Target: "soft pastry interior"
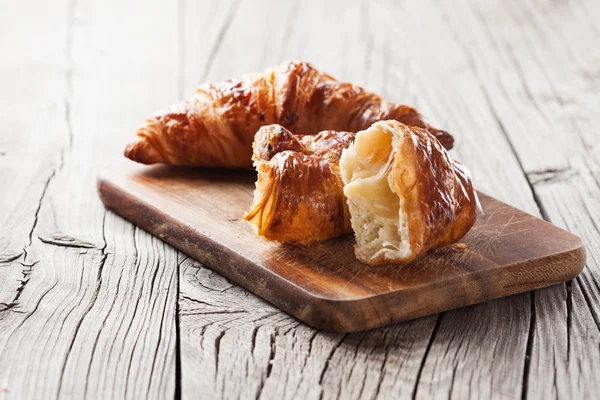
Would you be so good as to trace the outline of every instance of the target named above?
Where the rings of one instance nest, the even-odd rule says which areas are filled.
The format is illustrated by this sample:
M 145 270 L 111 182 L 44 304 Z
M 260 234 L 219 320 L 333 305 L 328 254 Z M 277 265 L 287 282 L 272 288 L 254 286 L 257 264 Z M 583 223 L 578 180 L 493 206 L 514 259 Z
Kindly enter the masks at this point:
M 356 257 L 367 264 L 406 263 L 431 248 L 447 245 L 463 237 L 475 222 L 478 200 L 468 172 L 460 163 L 451 159 L 439 142 L 425 130 L 404 125 L 395 121 L 381 121 L 358 133 L 354 143 L 343 151 L 340 161 L 340 168 L 351 217 L 351 223 L 356 239 Z
M 347 198 L 351 215 L 351 219 L 357 242 L 357 248 L 360 252 L 359 258 L 369 260 L 378 258 L 402 260 L 410 257 L 409 233 L 406 212 L 401 205 L 402 197 L 397 195 L 394 190 L 394 186 L 390 181 L 395 156 L 394 141 L 398 143 L 398 133 L 394 134 L 393 129 L 386 129 L 380 126 L 374 126 L 357 135 L 354 145 L 344 152 L 340 163 L 342 176 L 345 183 L 344 192 Z

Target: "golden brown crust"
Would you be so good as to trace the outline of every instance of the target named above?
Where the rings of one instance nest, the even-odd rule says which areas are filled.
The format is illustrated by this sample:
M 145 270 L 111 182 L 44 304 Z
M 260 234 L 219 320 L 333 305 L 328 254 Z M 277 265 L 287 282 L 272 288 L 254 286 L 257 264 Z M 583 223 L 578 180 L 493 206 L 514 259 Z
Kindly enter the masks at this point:
M 125 155 L 135 161 L 148 164 L 155 163 L 234 168 L 251 166 L 251 147 L 255 132 L 262 126 L 277 123 L 300 135 L 313 135 L 324 130 L 356 132 L 365 129 L 378 120 L 391 119 L 428 129 L 448 148 L 452 148 L 453 140 L 451 135 L 428 125 L 416 110 L 410 107 L 386 102 L 377 95 L 352 84 L 338 81 L 314 68 L 306 62 L 291 61 L 270 69 L 259 75 L 250 75 L 216 84 L 204 84 L 198 87 L 192 99 L 174 106 L 147 119 L 143 126 L 138 129 L 136 137 L 125 149 Z
M 314 242 L 334 238 L 351 231 L 348 211 L 343 191 L 343 185 L 339 172 L 339 158 L 343 149 L 353 141 L 355 133 L 325 131 L 313 136 L 297 136 L 279 125 L 269 125 L 261 128 L 256 134 L 253 159 L 258 173 L 257 187 L 253 206 L 243 219 L 254 225 L 257 234 L 271 240 L 309 245 Z
M 437 248 L 456 242 L 466 234 L 475 223 L 479 202 L 468 170 L 457 161 L 453 160 L 441 144 L 426 130 L 416 127 L 407 126 L 396 121 L 383 121 L 373 125 L 373 128 L 393 133 L 394 137 L 391 164 L 386 177 L 391 192 L 397 196 L 395 201 L 400 204 L 400 219 L 404 218 L 405 224 L 399 222 L 398 227 L 407 226 L 409 244 L 408 251 L 376 251 L 372 249 L 359 248 L 358 243 L 368 243 L 369 241 L 357 240 L 356 256 L 362 261 L 372 265 L 378 265 L 388 263 L 407 263 L 432 248 Z M 355 213 L 363 213 L 365 207 L 374 207 L 378 205 L 363 203 L 359 204 L 347 193 L 352 203 L 350 208 L 355 219 Z M 378 232 L 365 230 L 364 235 L 376 237 Z M 357 171 L 345 171 L 346 176 L 356 176 Z M 344 162 L 341 167 L 360 165 Z
M 403 141 L 396 154 L 393 175 L 397 193 L 403 193 L 408 214 L 411 247 L 415 256 L 424 252 L 431 248 L 438 248 L 456 242 L 468 232 L 475 222 L 479 205 L 479 201 L 468 170 L 459 162 L 451 158 L 446 150 L 426 130 L 401 124 L 394 121 L 388 122 L 404 132 Z M 412 169 L 416 178 L 413 182 L 405 182 L 402 178 L 408 175 Z

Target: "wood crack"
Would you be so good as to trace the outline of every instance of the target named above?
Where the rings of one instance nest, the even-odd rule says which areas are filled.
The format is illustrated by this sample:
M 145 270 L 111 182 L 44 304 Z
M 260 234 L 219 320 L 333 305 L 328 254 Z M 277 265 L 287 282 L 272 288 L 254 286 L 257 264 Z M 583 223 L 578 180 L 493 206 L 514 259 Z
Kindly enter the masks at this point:
M 131 371 L 131 361 L 137 345 L 139 338 L 139 334 L 135 340 L 133 347 L 130 354 L 130 361 L 127 368 L 126 375 L 125 394 L 127 391 L 130 380 L 129 376 Z M 142 279 L 142 286 L 137 297 L 134 307 L 133 315 L 136 315 L 144 290 L 145 284 Z M 133 281 L 137 281 L 138 273 L 140 266 L 137 262 L 139 259 L 137 255 L 140 252 L 135 241 L 134 240 L 134 245 L 136 249 L 136 260 L 135 271 Z M 128 336 L 131 330 L 132 326 L 131 320 L 127 328 L 124 337 Z M 123 348 L 122 346 L 118 356 L 117 364 L 120 361 L 123 354 Z M 138 231 L 134 230 L 134 235 Z
M 573 281 L 572 280 L 565 282 L 566 292 L 566 304 L 567 318 L 566 322 L 567 336 L 567 363 L 570 359 L 571 347 L 572 319 L 573 308 L 572 289 L 572 285 Z
M 270 376 L 272 371 L 273 361 L 275 357 L 276 348 L 275 346 L 275 342 L 278 331 L 276 327 L 275 331 L 270 334 L 270 351 L 267 366 L 266 376 L 262 379 L 256 396 L 256 400 L 260 398 L 267 380 Z
M 576 279 L 579 284 L 578 286 L 582 294 L 583 298 L 590 313 L 599 331 L 600 331 L 600 321 L 594 310 L 593 304 L 594 304 L 593 300 L 590 297 L 590 295 L 585 288 L 585 286 L 582 281 L 581 275 L 577 277 L 576 278 Z
M 154 376 L 154 372 L 160 348 L 162 343 L 163 331 L 168 302 L 168 297 L 166 297 L 161 316 L 158 333 L 158 337 L 155 348 L 150 370 L 150 376 Z M 168 293 L 170 293 L 170 288 L 173 283 L 173 279 L 177 279 L 177 268 L 171 276 L 171 278 L 168 287 Z M 152 380 L 148 381 L 146 397 L 150 398 L 151 394 Z M 155 309 L 153 307 L 152 311 Z M 177 301 L 174 302 L 177 303 Z
M 264 320 L 269 318 L 273 316 L 281 313 L 281 312 L 276 310 L 268 313 L 258 318 L 253 320 L 253 323 L 256 324 L 256 323 Z
M 206 305 L 212 307 L 216 307 L 215 305 L 204 301 L 200 300 L 181 294 L 180 297 L 180 298 L 197 304 Z
M 226 292 L 236 286 L 232 285 L 230 286 L 222 289 L 218 289 L 207 286 L 203 284 L 201 280 L 194 276 L 193 279 L 195 283 L 196 283 L 204 289 L 205 289 L 208 291 L 215 292 L 219 292 L 223 293 Z
M 14 309 L 19 305 L 19 299 L 27 283 L 29 282 L 31 273 L 33 272 L 33 267 L 40 261 L 38 260 L 31 264 L 21 263 L 21 265 L 25 268 L 21 271 L 22 277 L 19 281 L 19 285 L 15 291 L 15 295 L 11 301 L 7 303 L 0 303 L 4 308 L 0 309 L 0 313 L 5 311 L 12 310 L 13 312 L 18 311 Z
M 245 310 L 227 311 L 228 310 L 212 311 L 203 312 L 192 310 L 188 311 L 183 311 L 182 314 L 183 316 L 202 315 L 218 315 L 235 314 L 246 313 L 249 311 Z
M 149 287 L 150 292 L 154 292 L 155 283 L 158 272 L 160 270 L 161 262 L 160 258 L 157 258 L 155 264 L 154 262 L 154 267 Z M 129 359 L 128 372 L 127 370 L 128 382 L 129 380 L 129 376 L 133 362 L 133 358 L 137 347 L 139 342 L 142 335 L 141 331 L 136 337 Z M 156 297 L 152 304 L 150 312 L 152 314 L 154 310 L 156 303 Z M 136 373 L 134 381 L 138 378 L 140 370 L 136 369 Z M 142 290 L 139 295 L 140 300 L 143 295 L 143 291 Z M 142 353 L 145 348 L 145 342 L 142 345 Z M 149 311 L 146 307 L 144 316 Z M 147 332 L 144 332 L 144 337 L 147 337 Z M 153 237 L 152 244 L 156 243 Z M 130 383 L 126 382 L 126 387 Z
M 420 364 L 416 379 L 415 378 L 415 383 L 412 395 L 412 400 L 416 399 L 421 376 L 425 366 L 425 364 L 438 331 L 440 327 L 442 318 L 445 313 L 439 313 L 437 317 L 434 327 Z
M 455 362 L 452 368 L 452 372 L 448 394 L 448 399 L 451 400 L 452 398 L 452 394 L 454 389 L 454 385 L 456 380 L 456 374 L 458 366 L 457 362 L 456 364 Z
M 297 393 L 303 381 L 304 373 L 308 360 L 309 359 L 312 352 L 313 343 L 316 337 L 319 333 L 319 331 L 318 330 L 314 330 L 309 341 L 309 346 L 307 354 L 305 358 L 304 359 L 302 366 L 300 370 L 301 377 L 297 384 L 291 397 L 291 398 L 295 398 L 297 397 Z
M 27 249 L 31 246 L 33 239 L 33 234 L 38 222 L 39 213 L 48 188 L 52 180 L 55 176 L 57 171 L 54 169 L 46 181 L 39 200 L 37 208 L 34 214 L 34 221 L 31 229 L 29 235 L 29 241 L 23 251 L 25 254 L 25 259 L 27 255 Z
M 97 248 L 94 244 L 79 239 L 66 236 L 48 236 L 50 237 L 42 236 L 38 236 L 39 240 L 43 243 L 56 246 L 70 248 L 86 248 L 90 249 Z
M 269 378 L 271 374 L 272 371 L 273 361 L 275 357 L 276 348 L 275 346 L 276 336 L 278 332 L 275 330 L 270 336 L 270 351 L 267 369 L 266 379 L 265 380 Z
M 315 330 L 311 336 L 311 337 L 309 340 L 309 346 L 306 358 L 305 357 L 301 370 L 302 373 L 304 371 L 309 358 L 312 352 L 312 348 L 314 340 L 320 331 Z
M 115 287 L 115 295 L 112 302 L 109 310 L 104 318 L 101 326 L 96 335 L 92 349 L 90 360 L 88 364 L 88 370 L 86 376 L 86 382 L 84 390 L 84 396 L 87 396 L 88 390 L 88 384 L 90 376 L 92 363 L 96 353 L 96 351 L 100 336 L 105 326 L 108 319 L 112 312 L 120 291 L 123 274 L 122 271 Z M 112 342 L 110 348 L 109 353 L 112 352 L 114 342 Z M 119 329 L 121 326 L 119 324 Z
M 60 372 L 59 381 L 57 389 L 57 398 L 61 398 L 60 397 L 66 366 L 71 355 L 74 344 L 84 321 L 88 316 L 91 310 L 95 305 L 102 286 L 103 279 L 102 277 L 103 271 L 108 255 L 105 250 L 106 250 L 107 244 L 105 234 L 105 221 L 107 212 L 105 211 L 103 216 L 102 225 L 102 236 L 104 241 L 104 245 L 101 250 L 101 257 L 97 272 L 96 280 L 97 284 L 91 299 L 81 318 L 77 323 L 69 344 L 68 349 L 62 364 Z
M 221 341 L 226 332 L 227 331 L 220 331 L 218 335 L 215 339 L 215 345 L 214 343 L 215 353 L 215 376 L 217 376 L 218 375 L 219 367 L 220 345 Z
M 0 302 L 0 306 L 4 307 L 1 310 L 0 308 L 0 312 L 6 311 L 10 309 L 11 309 L 17 305 L 19 304 L 17 303 L 13 301 L 13 302 L 6 303 L 4 302 Z
M 139 268 L 138 262 L 139 258 L 139 252 L 136 239 L 137 226 L 133 225 L 133 231 L 132 238 L 134 250 L 135 252 L 134 261 L 131 265 L 135 268 L 134 281 L 138 280 L 137 279 L 137 272 Z M 115 345 L 116 339 L 116 335 L 110 345 L 108 353 L 112 353 Z M 124 319 L 121 319 L 117 328 L 116 331 L 119 332 L 124 323 Z M 121 359 L 122 355 L 122 347 L 118 356 L 117 363 L 119 363 Z M 131 327 L 131 323 L 127 329 L 126 337 Z M 114 398 L 114 385 L 112 393 Z M 138 298 L 138 304 L 140 299 L 141 295 Z M 119 279 L 119 285 L 121 280 L 121 276 Z M 137 302 L 136 304 L 136 311 L 137 309 Z
M 0 258 L 0 264 L 5 263 L 9 263 L 21 257 L 24 253 L 24 251 L 19 252 L 21 253 L 10 255 L 2 256 L 2 258 Z
M 579 174 L 578 170 L 571 168 L 551 168 L 547 169 L 541 170 L 531 172 L 527 174 L 528 179 L 532 185 L 547 184 L 567 181 L 575 176 Z
M 348 333 L 344 333 L 339 340 L 331 350 L 328 355 L 322 370 L 320 374 L 318 384 L 319 382 L 320 390 L 319 398 L 320 400 L 324 397 L 324 392 L 323 383 L 325 375 L 329 367 L 331 361 L 335 353 L 349 335 Z
M 526 347 L 526 352 L 524 360 L 522 386 L 521 399 L 524 400 L 527 398 L 528 382 L 530 368 L 531 358 L 533 350 L 533 344 L 535 332 L 536 315 L 535 304 L 535 293 L 533 290 L 530 294 L 530 321 L 528 333 L 528 337 Z
M 180 301 L 179 297 L 181 293 L 181 265 L 189 258 L 184 255 L 184 257 L 181 261 L 177 263 L 176 275 L 177 279 L 176 284 L 176 288 L 177 298 L 175 304 L 176 309 L 175 310 L 175 387 L 174 400 L 180 400 L 182 397 L 182 371 L 181 348 L 181 314 Z M 178 251 L 178 256 L 182 255 L 182 253 Z
M 256 340 L 258 332 L 258 330 L 261 328 L 258 326 L 254 326 L 251 335 L 251 354 L 254 355 L 254 351 L 256 347 Z
M 58 285 L 58 281 L 55 281 L 52 286 L 45 291 L 41 294 L 32 311 L 25 316 L 13 330 L 6 341 L 7 342 L 9 342 L 15 332 L 19 330 L 26 322 L 29 318 L 35 314 L 39 308 L 40 305 L 44 298 Z

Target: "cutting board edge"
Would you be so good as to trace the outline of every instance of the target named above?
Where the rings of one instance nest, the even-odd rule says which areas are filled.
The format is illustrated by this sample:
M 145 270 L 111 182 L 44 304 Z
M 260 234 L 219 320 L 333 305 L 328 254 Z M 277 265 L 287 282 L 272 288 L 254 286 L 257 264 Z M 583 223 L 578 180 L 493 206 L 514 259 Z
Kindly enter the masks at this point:
M 256 281 L 240 272 L 253 269 L 243 267 L 254 265 L 254 262 L 231 250 L 225 245 L 211 241 L 209 237 L 199 234 L 205 238 L 205 243 L 211 243 L 215 249 L 194 248 L 183 246 L 170 240 L 166 232 L 153 229 L 156 225 L 151 224 L 151 220 L 125 211 L 123 208 L 117 206 L 118 198 L 122 196 L 127 196 L 130 203 L 134 206 L 138 206 L 140 210 L 151 210 L 156 208 L 142 201 L 134 194 L 104 178 L 100 173 L 97 179 L 97 188 L 100 199 L 107 208 L 129 221 L 194 258 L 260 297 L 283 309 L 290 314 L 310 325 L 320 329 L 329 330 L 311 321 L 310 317 L 302 318 L 302 309 L 298 310 L 274 295 L 270 296 L 270 286 L 282 286 L 300 300 L 304 300 L 307 304 L 326 303 L 330 300 L 318 297 L 267 269 L 261 268 L 262 272 L 266 273 L 264 285 L 266 290 L 258 294 L 256 288 L 252 289 L 250 283 Z M 191 230 L 191 228 L 171 215 L 167 215 L 168 222 L 167 229 Z M 216 260 L 214 256 L 218 252 L 227 257 Z M 237 268 L 227 268 L 231 264 L 235 264 Z M 304 312 L 310 311 L 304 307 Z
M 379 309 L 387 304 L 397 305 L 403 298 L 423 289 L 422 285 L 383 294 L 352 299 L 340 299 L 320 297 L 266 269 L 260 268 L 263 274 L 260 278 L 263 282 L 263 291 L 259 290 L 251 284 L 256 282 L 256 278 L 239 272 L 251 269 L 242 267 L 254 265 L 253 261 L 233 251 L 223 244 L 215 242 L 204 236 L 208 249 L 186 247 L 169 239 L 168 229 L 191 230 L 192 228 L 171 215 L 166 216 L 170 221 L 159 226 L 167 227 L 167 231 L 159 231 L 149 218 L 136 218 L 135 213 L 127 213 L 119 204 L 118 198 L 125 196 L 132 205 L 144 210 L 157 210 L 154 206 L 143 201 L 136 195 L 99 174 L 97 181 L 99 196 L 106 207 L 184 252 L 204 263 L 211 268 L 306 323 L 321 330 L 341 332 L 361 331 L 428 315 L 427 307 L 410 310 L 397 309 L 393 312 L 381 313 Z M 585 247 L 580 239 L 578 247 L 547 257 L 529 260 L 529 268 L 541 268 L 546 272 L 553 273 L 555 263 L 566 255 L 571 258 L 569 270 L 565 274 L 541 281 L 522 282 L 509 288 L 501 285 L 496 289 L 488 291 L 486 295 L 472 298 L 460 296 L 454 301 L 446 301 L 438 307 L 440 312 L 475 304 L 480 302 L 512 295 L 561 283 L 577 276 L 584 267 L 586 256 Z M 275 294 L 281 290 L 286 290 L 296 298 L 295 304 L 287 303 Z M 459 283 L 465 277 L 457 277 L 450 281 L 435 281 L 436 286 Z M 214 255 L 220 253 L 221 258 L 217 260 Z M 238 268 L 229 268 L 230 264 L 235 264 Z M 387 314 L 388 318 L 381 318 L 381 314 Z M 355 313 L 358 308 L 363 313 Z M 506 268 L 503 273 L 507 279 Z M 471 279 L 477 274 L 470 274 Z M 557 259 L 553 264 L 551 258 Z M 152 214 L 142 212 L 143 215 Z

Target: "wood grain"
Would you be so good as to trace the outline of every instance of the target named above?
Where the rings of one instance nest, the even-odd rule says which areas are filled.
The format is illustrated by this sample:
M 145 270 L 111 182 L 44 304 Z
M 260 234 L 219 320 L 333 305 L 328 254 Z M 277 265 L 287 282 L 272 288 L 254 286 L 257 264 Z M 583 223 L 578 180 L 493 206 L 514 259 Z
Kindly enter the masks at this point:
M 484 195 L 480 197 L 485 213 L 463 240 L 467 247 L 463 252 L 452 246 L 434 251 L 406 266 L 387 265 L 375 268 L 366 266 L 355 259 L 352 248 L 354 244 L 352 236 L 331 240 L 310 248 L 276 244 L 254 236 L 249 225 L 240 220 L 252 200 L 255 177 L 253 173 L 168 167 L 143 167 L 130 162 L 124 162 L 101 174 L 98 180 L 99 195 L 107 207 L 148 231 L 154 234 L 312 326 L 329 331 L 359 331 L 435 313 L 562 282 L 578 275 L 585 262 L 585 248 L 578 237 Z
M 2 343 L 0 398 L 83 396 L 87 384 L 88 398 L 141 396 L 148 392 L 148 376 L 153 376 L 150 396 L 245 398 L 503 398 L 593 397 L 598 392 L 600 325 L 599 242 L 600 156 L 597 131 L 600 101 L 598 62 L 600 2 L 589 0 L 565 2 L 531 1 L 390 1 L 182 1 L 170 4 L 155 2 L 74 0 L 67 2 L 5 2 L 0 17 L 0 48 L 6 56 L 0 64 L 0 117 L 0 303 L 0 336 Z M 257 71 L 291 58 L 305 59 L 341 79 L 350 80 L 395 101 L 415 105 L 437 125 L 445 127 L 458 138 L 454 154 L 472 169 L 479 190 L 582 236 L 588 251 L 588 267 L 572 282 L 374 330 L 346 335 L 315 331 L 219 275 L 110 213 L 106 214 L 93 190 L 98 166 L 121 154 L 123 144 L 148 113 L 190 95 L 199 81 L 218 81 L 253 70 Z M 154 298 L 141 297 L 137 310 L 129 305 L 149 288 L 134 278 L 157 272 L 156 287 L 161 294 L 170 283 L 159 269 L 176 270 L 180 262 L 179 297 L 162 319 L 144 318 Z M 96 290 L 105 241 L 107 245 L 102 289 L 95 302 L 108 308 L 100 315 L 95 305 L 71 351 L 65 391 L 55 396 L 62 364 L 77 323 Z M 157 343 L 176 360 L 155 363 L 147 350 Z M 97 334 L 89 321 L 104 321 L 96 352 L 89 351 Z M 137 333 L 149 331 L 148 341 L 135 340 Z M 69 308 L 57 305 L 63 298 L 74 304 Z M 200 301 L 212 305 L 208 310 L 197 310 Z
M 593 134 L 598 118 L 588 110 L 595 101 L 584 89 L 597 82 L 586 62 L 593 54 L 588 52 L 585 38 L 598 37 L 584 11 L 589 6 L 583 3 L 574 8 L 532 3 L 523 8 L 518 2 L 508 2 L 505 7 L 460 3 L 459 7 L 440 9 L 434 6 L 419 9 L 421 15 L 433 20 L 433 26 L 439 29 L 438 36 L 450 31 L 452 41 L 458 45 L 452 57 L 468 60 L 469 68 L 480 85 L 500 125 L 513 145 L 536 199 L 540 214 L 558 225 L 580 234 L 586 243 L 598 243 L 596 202 L 588 200 L 599 198 L 598 185 L 594 178 L 594 171 L 598 168 L 593 155 L 598 147 L 598 135 Z M 588 294 L 597 293 L 598 285 L 592 272 L 596 267 L 596 258 L 590 253 L 588 265 L 581 276 L 572 282 L 531 294 L 531 314 L 523 376 L 523 396 L 546 398 L 554 396 L 587 397 L 598 389 L 594 379 L 582 379 L 580 385 L 571 385 L 573 365 L 584 364 L 581 374 L 591 376 L 599 374 L 598 367 L 588 362 L 600 356 L 588 343 L 598 336 L 598 319 L 593 316 L 597 304 Z
M 17 65 L 3 75 L 4 87 L 13 87 L 22 97 L 2 96 L 3 122 L 14 118 L 14 124 L 3 126 L 0 142 L 14 141 L 3 159 L 1 199 L 10 211 L 1 229 L 0 252 L 20 255 L 8 265 L 1 263 L 0 276 L 14 268 L 15 273 L 2 288 L 2 300 L 8 302 L 0 314 L 0 396 L 11 398 L 77 398 L 172 397 L 175 392 L 176 359 L 177 251 L 104 209 L 95 192 L 95 179 L 100 164 L 120 153 L 127 126 L 134 127 L 153 103 L 177 99 L 177 78 L 172 76 L 177 64 L 176 57 L 156 63 L 155 53 L 176 54 L 166 33 L 176 34 L 176 6 L 142 3 L 93 2 L 81 0 L 45 5 L 38 2 L 28 2 L 2 7 L 2 49 Z M 141 26 L 161 24 L 162 32 L 130 29 L 133 18 Z M 122 137 L 105 133 L 123 131 Z M 149 87 L 148 80 L 161 81 Z

